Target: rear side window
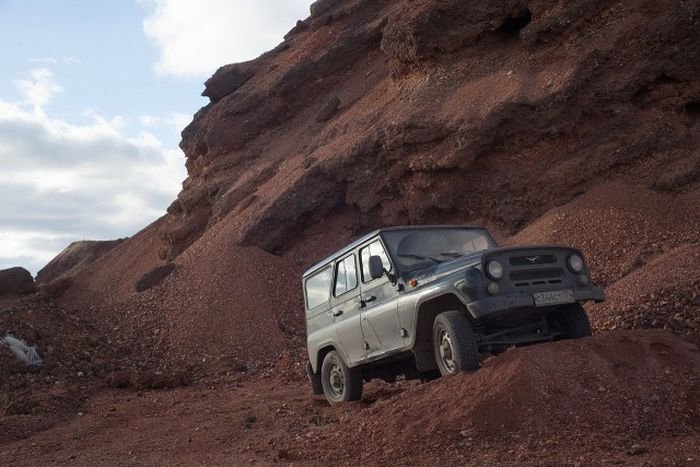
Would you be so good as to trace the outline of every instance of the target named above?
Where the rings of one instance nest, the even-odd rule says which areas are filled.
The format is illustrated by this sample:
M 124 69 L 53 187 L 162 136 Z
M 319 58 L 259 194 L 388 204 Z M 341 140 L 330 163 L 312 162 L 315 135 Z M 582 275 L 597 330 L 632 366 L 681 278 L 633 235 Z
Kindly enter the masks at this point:
M 305 288 L 307 307 L 310 310 L 329 302 L 330 298 L 330 289 L 332 274 L 332 268 L 329 266 L 307 279 Z
M 391 271 L 392 267 L 387 255 L 381 242 L 378 240 L 363 248 L 360 252 L 362 271 L 362 277 L 363 283 L 371 282 L 371 276 L 369 266 L 369 260 L 370 256 L 379 256 L 382 260 L 383 266 L 387 271 Z
M 335 288 L 334 295 L 337 297 L 347 292 L 354 290 L 357 286 L 357 271 L 356 269 L 355 254 L 347 257 L 338 263 L 337 268 Z

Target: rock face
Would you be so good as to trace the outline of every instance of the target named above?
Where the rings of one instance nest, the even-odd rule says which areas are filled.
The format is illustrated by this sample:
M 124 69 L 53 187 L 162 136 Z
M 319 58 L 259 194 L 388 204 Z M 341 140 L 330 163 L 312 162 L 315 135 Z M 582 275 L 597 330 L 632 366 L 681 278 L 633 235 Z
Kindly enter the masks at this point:
M 206 84 L 212 103 L 200 110 L 182 135 L 189 175 L 162 231 L 164 258 L 174 259 L 216 222 L 236 223 L 237 242 L 280 254 L 294 247 L 316 223 L 339 217 L 359 230 L 390 224 L 481 221 L 512 234 L 547 211 L 607 181 L 616 180 L 671 193 L 687 192 L 698 186 L 700 82 L 700 35 L 698 3 L 630 1 L 614 5 L 599 1 L 510 1 L 500 2 L 348 0 L 315 2 L 311 16 L 278 48 L 249 63 L 223 66 Z
M 10 269 L 0 270 L 0 296 L 10 294 L 23 295 L 35 292 L 36 288 L 33 277 L 30 272 L 23 268 L 19 267 L 15 267 Z

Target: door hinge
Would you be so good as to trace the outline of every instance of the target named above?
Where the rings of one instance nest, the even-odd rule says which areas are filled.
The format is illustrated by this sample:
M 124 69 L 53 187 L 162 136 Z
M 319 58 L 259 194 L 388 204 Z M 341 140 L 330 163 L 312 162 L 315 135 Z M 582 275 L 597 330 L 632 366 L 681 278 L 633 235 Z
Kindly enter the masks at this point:
M 403 337 L 407 337 L 408 335 L 408 333 L 406 329 L 405 328 L 401 328 L 400 331 L 400 336 Z

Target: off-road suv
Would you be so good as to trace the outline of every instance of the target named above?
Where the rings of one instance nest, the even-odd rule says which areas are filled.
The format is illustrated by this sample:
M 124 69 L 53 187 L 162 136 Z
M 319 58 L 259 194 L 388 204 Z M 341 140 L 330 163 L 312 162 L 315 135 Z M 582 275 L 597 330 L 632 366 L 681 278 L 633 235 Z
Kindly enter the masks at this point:
M 429 379 L 478 369 L 481 353 L 500 353 L 508 347 L 591 335 L 591 326 L 581 303 L 591 300 L 604 301 L 603 290 L 593 285 L 581 251 L 563 246 L 538 246 L 499 248 L 485 228 L 440 226 L 386 228 L 373 232 L 350 244 L 306 271 L 303 276 L 309 361 L 306 366 L 314 394 L 324 394 L 331 404 L 361 398 L 363 382 L 377 377 L 392 383 L 401 373 L 407 378 Z

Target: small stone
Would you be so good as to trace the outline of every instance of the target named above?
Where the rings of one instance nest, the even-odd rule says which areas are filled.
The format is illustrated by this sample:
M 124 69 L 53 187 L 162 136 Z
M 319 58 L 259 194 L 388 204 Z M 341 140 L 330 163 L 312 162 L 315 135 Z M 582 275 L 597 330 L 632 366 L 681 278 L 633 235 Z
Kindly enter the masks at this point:
M 634 455 L 638 455 L 647 452 L 646 448 L 638 444 L 634 444 L 627 450 L 627 454 L 631 456 Z

